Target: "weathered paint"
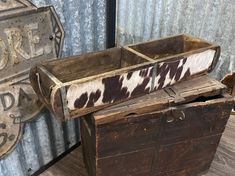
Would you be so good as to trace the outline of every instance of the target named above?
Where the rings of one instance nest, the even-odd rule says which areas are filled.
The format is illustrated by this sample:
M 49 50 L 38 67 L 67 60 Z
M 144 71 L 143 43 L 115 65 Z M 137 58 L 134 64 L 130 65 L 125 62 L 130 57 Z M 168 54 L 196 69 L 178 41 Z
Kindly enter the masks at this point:
M 25 9 L 25 11 L 16 11 L 19 9 L 29 7 L 22 1 L 1 1 L 2 4 L 7 3 L 3 6 L 12 9 L 10 13 L 4 16 L 1 12 L 2 19 L 0 17 L 0 72 L 1 76 L 0 81 L 0 157 L 4 157 L 11 152 L 19 141 L 22 134 L 23 126 L 26 121 L 31 120 L 37 116 L 43 108 L 43 104 L 38 99 L 29 82 L 28 73 L 30 66 L 48 59 L 52 59 L 59 56 L 64 36 L 63 30 L 54 10 L 53 7 L 49 7 L 34 9 L 36 8 Z M 5 10 L 9 12 L 8 8 Z
M 8 19 L 7 16 L 3 19 L 0 20 L 1 29 L 0 34 L 0 68 L 1 80 L 5 78 L 9 78 L 10 76 L 14 76 L 18 73 L 29 69 L 30 66 L 41 61 L 54 58 L 60 55 L 60 49 L 62 45 L 63 41 L 63 31 L 61 26 L 52 7 L 46 7 L 28 13 L 28 15 L 24 15 L 24 13 L 17 14 L 17 18 L 12 18 Z
M 25 11 L 27 10 L 36 8 L 30 1 L 24 0 L 1 0 L 0 3 L 0 16 L 3 16 L 9 14 L 13 12 Z
M 57 157 L 76 144 L 80 141 L 79 120 L 73 120 L 63 123 L 56 120 L 49 112 L 45 110 L 38 117 L 38 118 L 26 123 L 24 129 L 24 133 L 19 143 L 12 153 L 0 160 L 0 176 L 22 176 L 31 175 Z M 65 30 L 65 41 L 63 49 L 63 56 L 67 56 L 84 53 L 90 51 L 105 49 L 106 41 L 105 31 L 106 19 L 106 2 L 103 0 L 97 1 L 89 0 L 81 2 L 79 1 L 70 1 L 70 2 L 59 0 L 53 0 L 49 1 L 43 0 L 32 0 L 37 6 L 48 5 L 54 5 L 55 9 L 59 16 Z
M 43 107 L 42 103 L 38 99 L 34 91 L 31 86 L 28 78 L 28 74 L 25 74 L 14 79 L 0 86 L 0 113 L 1 111 L 0 120 L 0 154 L 2 157 L 12 151 L 22 135 L 22 129 L 26 121 L 30 120 L 38 114 Z

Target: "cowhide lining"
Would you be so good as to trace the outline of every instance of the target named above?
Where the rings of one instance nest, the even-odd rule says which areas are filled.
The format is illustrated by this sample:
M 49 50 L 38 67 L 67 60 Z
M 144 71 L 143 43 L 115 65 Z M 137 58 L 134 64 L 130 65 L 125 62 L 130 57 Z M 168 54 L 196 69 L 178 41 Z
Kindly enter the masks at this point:
M 155 81 L 152 80 L 153 74 L 153 65 L 148 68 L 124 74 L 106 78 L 100 79 L 95 80 L 81 84 L 74 84 L 69 87 L 67 92 L 68 108 L 71 110 L 79 109 L 97 106 L 104 105 L 108 103 L 112 103 L 141 95 L 142 94 L 151 92 L 152 82 L 154 82 L 154 90 L 158 90 L 167 86 L 172 85 L 177 82 L 185 78 L 196 74 L 206 70 L 209 68 L 213 61 L 215 53 L 215 50 L 209 50 L 199 53 L 192 55 L 187 58 L 182 57 L 175 61 L 169 62 L 164 62 L 157 64 Z
M 154 90 L 158 90 L 170 85 L 172 85 L 177 82 L 190 76 L 207 70 L 211 65 L 213 61 L 216 50 L 207 50 L 207 51 L 200 53 L 194 54 L 190 56 L 187 58 L 178 58 L 180 59 L 175 61 L 169 62 L 163 62 L 158 64 L 157 66 L 156 73 L 156 77 L 155 81 Z
M 151 87 L 153 71 L 153 66 L 149 66 L 151 67 L 140 70 L 135 71 L 121 75 L 118 75 L 106 78 L 94 80 L 80 84 L 74 84 L 69 87 L 67 92 L 68 108 L 72 110 L 91 107 L 97 106 L 104 105 L 108 103 L 113 103 L 118 101 L 127 99 L 131 97 L 135 97 L 142 94 L 148 93 L 151 91 Z

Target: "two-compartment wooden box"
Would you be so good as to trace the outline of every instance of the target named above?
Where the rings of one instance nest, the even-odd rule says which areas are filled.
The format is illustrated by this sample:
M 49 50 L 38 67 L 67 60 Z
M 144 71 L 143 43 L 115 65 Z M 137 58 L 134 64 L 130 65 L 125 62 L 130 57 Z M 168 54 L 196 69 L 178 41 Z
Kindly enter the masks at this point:
M 197 175 L 208 170 L 213 159 L 222 134 L 224 130 L 232 108 L 234 104 L 234 99 L 229 95 L 224 93 L 226 88 L 223 84 L 204 75 L 200 77 L 185 81 L 141 97 L 124 102 L 83 117 L 81 121 L 82 139 L 82 143 L 85 161 L 90 176 L 175 176 L 192 176 Z
M 80 117 L 84 115 L 118 103 L 144 95 L 197 75 L 206 73 L 213 69 L 220 55 L 220 47 L 200 39 L 185 35 L 175 36 L 120 48 L 114 48 L 98 52 L 68 58 L 58 61 L 58 60 L 45 63 L 37 66 L 31 70 L 30 78 L 33 87 L 38 96 L 57 117 L 63 120 Z

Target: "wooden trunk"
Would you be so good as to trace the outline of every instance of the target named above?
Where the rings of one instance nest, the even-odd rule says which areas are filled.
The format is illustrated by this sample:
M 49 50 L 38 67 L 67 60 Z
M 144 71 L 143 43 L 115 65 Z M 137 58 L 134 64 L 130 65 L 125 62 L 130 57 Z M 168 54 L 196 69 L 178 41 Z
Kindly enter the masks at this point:
M 32 69 L 30 76 L 32 85 L 41 99 L 54 114 L 60 119 L 65 120 L 78 117 L 124 101 L 144 95 L 154 91 L 159 90 L 165 87 L 200 74 L 206 73 L 213 69 L 220 55 L 220 47 L 209 43 L 202 40 L 185 35 L 179 35 L 163 39 L 119 48 L 115 48 L 99 52 L 82 55 L 57 61 L 47 62 Z
M 234 97 L 235 97 L 235 72 L 232 73 L 227 75 L 220 81 L 228 87 L 228 93 Z M 231 113 L 231 114 L 235 115 L 235 105 Z
M 152 93 L 102 110 L 93 114 L 85 116 L 81 121 L 82 139 L 85 160 L 90 176 L 193 176 L 208 170 L 213 159 L 222 134 L 224 130 L 235 100 L 229 95 L 225 93 L 226 87 L 221 83 L 206 76 L 201 76 Z

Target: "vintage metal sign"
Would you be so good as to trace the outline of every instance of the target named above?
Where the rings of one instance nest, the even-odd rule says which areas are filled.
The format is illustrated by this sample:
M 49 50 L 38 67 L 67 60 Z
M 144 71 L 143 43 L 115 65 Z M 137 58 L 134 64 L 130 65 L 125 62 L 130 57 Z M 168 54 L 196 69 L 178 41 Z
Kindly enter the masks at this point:
M 0 157 L 4 156 L 12 150 L 20 138 L 24 122 L 31 120 L 33 118 L 39 113 L 43 106 L 38 99 L 29 82 L 28 74 L 30 67 L 42 61 L 59 57 L 63 43 L 64 36 L 64 32 L 53 7 L 49 7 L 37 8 L 29 2 L 24 0 L 17 0 L 13 1 L 7 0 L 0 0 Z
M 36 9 L 36 8 L 30 1 L 24 0 L 0 0 L 0 16 L 9 15 L 13 13 L 11 12 L 15 13 L 18 12 L 32 9 Z

